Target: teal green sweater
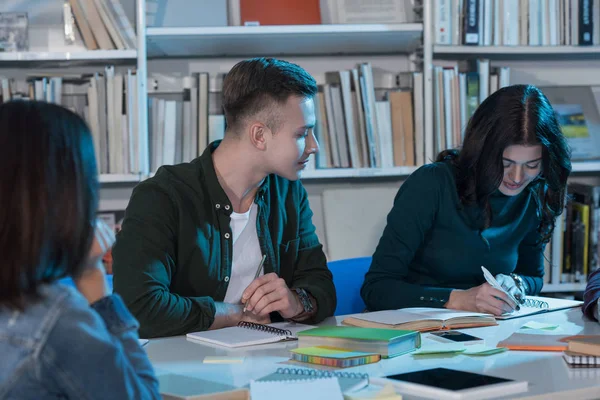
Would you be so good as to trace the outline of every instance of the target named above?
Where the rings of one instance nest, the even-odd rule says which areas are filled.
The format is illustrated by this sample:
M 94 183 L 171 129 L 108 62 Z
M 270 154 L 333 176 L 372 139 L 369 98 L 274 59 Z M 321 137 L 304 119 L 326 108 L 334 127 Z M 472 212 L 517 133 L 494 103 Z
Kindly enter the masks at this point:
M 372 262 L 362 287 L 361 294 L 369 310 L 395 309 L 409 307 L 443 307 L 453 289 L 466 289 L 480 285 L 485 282 L 480 266 L 485 266 L 493 275 L 515 273 L 522 276 L 528 284 L 530 296 L 540 292 L 543 282 L 543 255 L 544 245 L 539 244 L 537 204 L 532 192 L 527 188 L 517 196 L 509 197 L 497 191 L 490 197 L 492 216 L 491 226 L 483 231 L 479 230 L 481 214 L 476 207 L 465 207 L 461 205 L 456 188 L 454 167 L 445 162 L 425 165 L 413 173 L 399 189 L 387 219 L 387 224 L 374 254 Z

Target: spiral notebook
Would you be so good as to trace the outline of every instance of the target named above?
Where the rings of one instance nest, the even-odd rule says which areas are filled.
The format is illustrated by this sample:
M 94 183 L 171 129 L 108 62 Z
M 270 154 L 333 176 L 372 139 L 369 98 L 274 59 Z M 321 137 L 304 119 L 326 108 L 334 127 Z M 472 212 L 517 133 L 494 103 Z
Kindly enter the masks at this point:
M 255 381 L 260 382 L 300 381 L 333 378 L 337 378 L 338 382 L 343 393 L 353 392 L 361 389 L 365 387 L 369 384 L 369 378 L 368 374 L 344 372 L 327 371 L 323 371 L 312 369 L 288 368 L 278 368 L 277 371 Z
M 544 297 L 528 296 L 520 307 L 520 311 L 515 311 L 511 313 L 501 315 L 496 317 L 497 320 L 506 320 L 520 317 L 565 309 L 577 307 L 581 306 L 584 302 L 578 301 Z
M 566 350 L 568 351 L 564 351 L 563 356 L 564 360 L 572 367 L 596 368 L 600 368 L 600 356 L 596 356 L 583 354 L 573 352 Z
M 195 332 L 186 334 L 186 338 L 193 341 L 204 342 L 232 348 L 264 344 L 292 340 L 297 340 L 296 334 L 303 330 L 314 328 L 313 326 L 289 322 L 275 323 L 266 325 L 242 321 L 237 326 L 224 328 L 216 330 Z

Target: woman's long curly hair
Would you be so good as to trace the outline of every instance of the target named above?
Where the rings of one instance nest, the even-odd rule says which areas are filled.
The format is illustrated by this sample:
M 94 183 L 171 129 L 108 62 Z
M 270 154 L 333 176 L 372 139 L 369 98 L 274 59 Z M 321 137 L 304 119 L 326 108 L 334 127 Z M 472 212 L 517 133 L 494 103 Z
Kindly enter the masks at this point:
M 511 145 L 542 145 L 542 168 L 540 177 L 530 184 L 537 201 L 541 222 L 538 229 L 542 242 L 546 243 L 550 240 L 557 216 L 561 214 L 565 205 L 567 179 L 571 171 L 570 150 L 548 98 L 537 87 L 530 85 L 514 85 L 500 89 L 487 98 L 477 109 L 467 125 L 463 144 L 460 150 L 456 149 L 442 151 L 438 156 L 436 161 L 449 161 L 456 167 L 457 175 L 456 180 L 458 193 L 462 204 L 466 206 L 479 206 L 483 214 L 483 230 L 490 226 L 492 218 L 489 197 L 501 184 L 504 174 L 504 169 L 502 159 L 504 150 Z

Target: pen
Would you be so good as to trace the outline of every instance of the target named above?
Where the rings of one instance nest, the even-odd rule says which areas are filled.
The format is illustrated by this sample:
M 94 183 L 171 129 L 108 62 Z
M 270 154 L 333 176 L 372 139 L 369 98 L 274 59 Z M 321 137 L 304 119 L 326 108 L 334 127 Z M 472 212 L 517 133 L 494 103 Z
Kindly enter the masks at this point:
M 490 272 L 483 266 L 481 266 L 482 272 L 483 270 L 484 277 L 489 284 L 496 289 L 501 291 L 505 293 L 514 303 L 516 306 L 515 310 L 519 311 L 520 310 L 519 301 L 511 294 L 505 290 L 504 289 L 496 280 Z
M 254 280 L 256 280 L 259 276 L 262 269 L 264 263 L 266 259 L 266 255 L 267 254 L 263 255 L 261 260 L 258 266 L 258 268 L 255 274 Z M 246 305 L 244 304 L 243 312 L 245 313 L 246 311 Z

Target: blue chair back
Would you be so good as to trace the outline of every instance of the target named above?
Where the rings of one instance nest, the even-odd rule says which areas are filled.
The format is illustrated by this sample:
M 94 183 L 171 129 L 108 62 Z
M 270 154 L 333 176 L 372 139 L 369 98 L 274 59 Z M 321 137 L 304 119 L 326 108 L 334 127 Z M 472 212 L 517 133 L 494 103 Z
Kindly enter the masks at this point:
M 363 283 L 364 277 L 370 266 L 372 257 L 355 258 L 339 260 L 328 262 L 328 267 L 332 274 L 337 296 L 337 306 L 334 315 L 340 315 L 358 313 L 362 312 L 366 307 L 360 295 L 360 290 Z

